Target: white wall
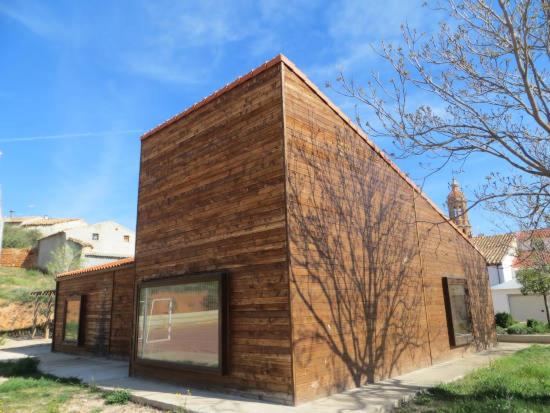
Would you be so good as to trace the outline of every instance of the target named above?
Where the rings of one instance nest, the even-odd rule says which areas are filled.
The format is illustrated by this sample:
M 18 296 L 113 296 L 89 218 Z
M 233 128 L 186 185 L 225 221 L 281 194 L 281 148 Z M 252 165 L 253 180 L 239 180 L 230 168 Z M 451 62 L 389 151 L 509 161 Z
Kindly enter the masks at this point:
M 47 265 L 50 261 L 52 257 L 52 252 L 57 248 L 62 245 L 66 242 L 65 233 L 61 232 L 60 233 L 44 238 L 40 239 L 38 243 L 38 254 L 37 265 L 40 269 L 45 270 L 47 269 Z
M 66 230 L 67 238 L 74 238 L 93 245 L 92 253 L 95 255 L 115 255 L 121 257 L 128 257 L 134 255 L 135 247 L 135 233 L 131 230 L 113 221 L 106 221 L 95 224 L 72 228 Z M 94 241 L 93 237 L 94 232 L 99 234 L 99 239 Z M 128 243 L 124 239 L 125 235 L 130 237 Z
M 508 297 L 508 292 L 506 291 L 500 290 L 502 291 L 492 291 L 492 294 L 494 310 L 495 314 L 499 312 L 505 312 L 510 313 L 510 309 Z

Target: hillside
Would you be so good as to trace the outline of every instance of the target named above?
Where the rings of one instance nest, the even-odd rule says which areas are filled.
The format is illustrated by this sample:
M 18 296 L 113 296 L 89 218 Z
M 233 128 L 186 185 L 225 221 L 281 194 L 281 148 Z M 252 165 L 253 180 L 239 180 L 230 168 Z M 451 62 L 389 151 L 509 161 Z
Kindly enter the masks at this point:
M 29 270 L 18 268 L 12 268 L 0 267 L 0 331 L 7 331 L 17 329 L 28 328 L 32 326 L 33 308 L 32 296 L 29 294 L 33 291 L 46 290 L 55 288 L 55 280 L 53 276 L 45 274 L 35 270 Z

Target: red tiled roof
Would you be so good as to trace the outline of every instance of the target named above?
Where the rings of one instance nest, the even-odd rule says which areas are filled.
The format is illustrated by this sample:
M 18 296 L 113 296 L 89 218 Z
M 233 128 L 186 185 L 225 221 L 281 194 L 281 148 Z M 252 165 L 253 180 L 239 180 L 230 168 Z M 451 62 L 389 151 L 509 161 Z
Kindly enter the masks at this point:
M 513 268 L 527 268 L 535 266 L 542 264 L 550 265 L 550 252 L 546 251 L 521 251 L 515 259 L 513 263 Z
M 38 219 L 34 219 L 27 222 L 24 222 L 20 225 L 25 226 L 48 226 L 67 222 L 76 221 L 79 219 L 77 218 L 40 218 Z
M 303 81 L 307 84 L 310 89 L 322 100 L 349 126 L 391 167 L 419 194 L 431 205 L 444 221 L 449 223 L 480 255 L 484 256 L 483 254 L 463 231 L 442 212 L 439 208 L 406 174 L 402 172 L 392 160 L 368 138 L 368 136 L 352 121 L 322 92 L 318 88 L 313 82 L 308 79 L 306 75 L 297 68 L 286 56 L 280 54 L 243 76 L 238 78 L 217 91 L 178 114 L 174 116 L 152 129 L 148 131 L 141 136 L 142 141 L 149 138 L 156 133 L 169 126 L 198 109 L 204 106 L 215 99 L 257 75 L 282 62 Z
M 473 237 L 472 241 L 483 254 L 485 257 L 489 265 L 497 265 L 501 264 L 504 257 L 510 249 L 515 238 L 513 232 L 508 234 L 504 234 L 491 236 L 483 236 Z
M 541 228 L 543 229 L 539 229 L 530 231 L 521 231 L 517 232 L 518 241 L 519 240 L 524 240 L 532 238 L 550 238 L 550 228 Z
M 134 257 L 128 257 L 115 261 L 103 264 L 93 266 L 81 269 L 61 273 L 57 275 L 57 279 L 72 276 L 91 273 L 99 271 L 103 271 L 118 268 L 129 265 L 134 264 Z

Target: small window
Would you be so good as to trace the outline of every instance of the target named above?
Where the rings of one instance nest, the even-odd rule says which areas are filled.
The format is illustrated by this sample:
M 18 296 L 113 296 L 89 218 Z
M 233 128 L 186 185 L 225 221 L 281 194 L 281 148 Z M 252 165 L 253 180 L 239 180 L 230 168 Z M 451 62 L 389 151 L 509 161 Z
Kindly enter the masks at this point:
M 465 345 L 473 341 L 472 326 L 468 289 L 466 280 L 462 278 L 443 277 L 443 282 L 446 310 L 450 341 L 452 346 L 458 346 Z
M 217 371 L 222 374 L 224 363 L 225 333 L 225 275 L 220 273 L 182 276 L 170 279 L 144 282 L 140 287 L 139 298 L 138 334 L 137 357 L 141 362 L 152 364 L 170 364 L 184 369 Z
M 99 234 L 97 233 L 93 233 L 92 236 L 92 240 L 99 240 Z
M 130 240 L 130 236 L 128 235 L 124 235 L 123 238 L 125 242 L 129 242 Z
M 82 295 L 77 297 L 73 297 L 66 300 L 65 313 L 64 327 L 63 334 L 63 341 L 66 343 L 78 345 L 80 342 L 80 323 L 82 308 Z

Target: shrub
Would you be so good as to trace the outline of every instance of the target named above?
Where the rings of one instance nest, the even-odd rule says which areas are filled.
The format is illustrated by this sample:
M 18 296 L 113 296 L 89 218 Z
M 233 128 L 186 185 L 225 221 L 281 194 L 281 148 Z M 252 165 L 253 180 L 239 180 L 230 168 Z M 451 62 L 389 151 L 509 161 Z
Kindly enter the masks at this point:
M 29 230 L 21 227 L 10 225 L 5 225 L 4 227 L 2 243 L 2 247 L 7 248 L 34 248 L 37 244 L 38 241 L 42 236 L 41 232 L 37 230 Z
M 104 398 L 105 398 L 105 404 L 125 404 L 130 401 L 131 395 L 129 391 L 125 390 L 116 390 L 106 394 Z
M 510 314 L 506 312 L 500 312 L 495 314 L 495 321 L 496 325 L 501 327 L 503 328 L 507 328 L 516 323 L 516 322 Z
M 534 333 L 545 333 L 550 331 L 549 325 L 543 322 L 539 321 L 535 319 L 528 319 L 527 322 L 527 326 L 532 329 Z
M 508 335 L 509 334 L 531 334 L 533 333 L 533 329 L 524 324 L 520 323 L 516 323 L 507 328 Z
M 38 368 L 39 360 L 35 358 L 29 358 L 18 359 L 20 360 L 0 362 L 0 375 L 9 377 L 10 376 L 27 376 L 36 374 L 38 372 Z
M 507 329 L 497 325 L 496 328 L 497 335 L 498 334 L 507 334 Z

